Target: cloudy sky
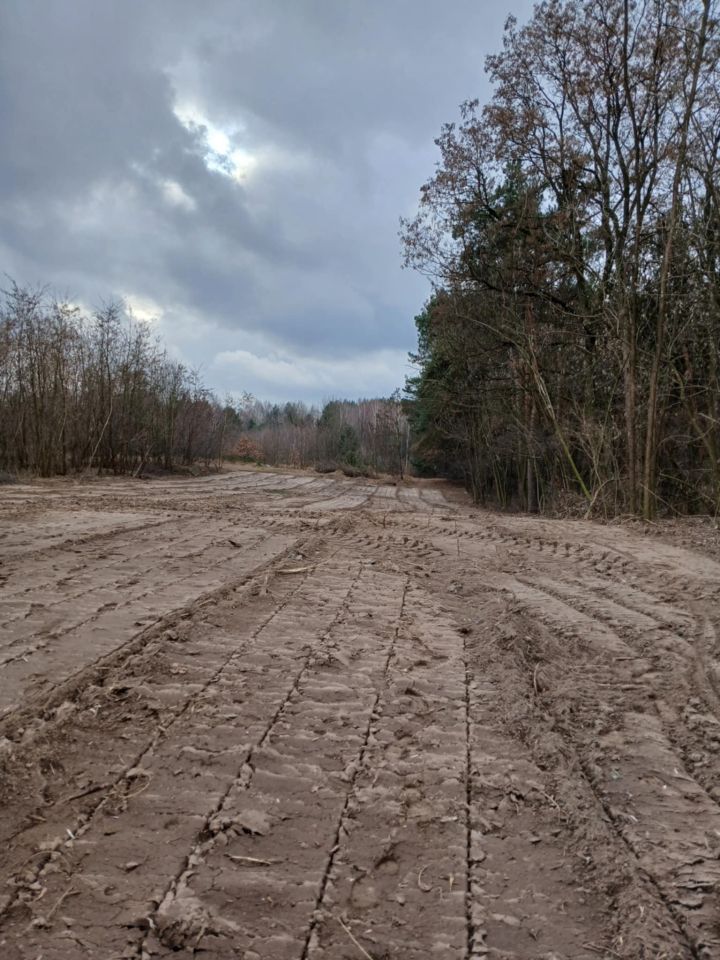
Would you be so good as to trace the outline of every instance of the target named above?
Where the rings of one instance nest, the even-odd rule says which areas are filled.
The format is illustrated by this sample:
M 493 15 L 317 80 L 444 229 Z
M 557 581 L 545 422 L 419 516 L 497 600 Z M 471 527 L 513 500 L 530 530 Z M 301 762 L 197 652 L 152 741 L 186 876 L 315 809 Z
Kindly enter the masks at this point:
M 425 281 L 401 268 L 397 219 L 414 211 L 420 185 L 432 171 L 437 156 L 433 142 L 443 121 L 455 119 L 462 99 L 488 95 L 483 58 L 500 44 L 503 23 L 510 12 L 524 19 L 531 9 L 528 0 L 55 0 L 1 0 L 0 11 L 0 270 L 22 284 L 49 283 L 56 292 L 88 306 L 121 295 L 139 318 L 151 318 L 174 356 L 202 370 L 204 381 L 222 393 L 247 390 L 264 399 L 317 401 L 331 397 L 387 394 L 403 382 L 415 340 L 412 320 L 429 292 Z

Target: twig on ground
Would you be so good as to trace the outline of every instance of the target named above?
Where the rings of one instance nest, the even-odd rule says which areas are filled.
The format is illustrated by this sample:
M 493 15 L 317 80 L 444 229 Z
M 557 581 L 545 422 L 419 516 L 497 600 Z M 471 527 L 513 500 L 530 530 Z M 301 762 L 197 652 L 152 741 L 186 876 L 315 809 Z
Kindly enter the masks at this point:
M 539 792 L 549 801 L 554 808 L 560 810 L 560 806 L 554 797 L 541 788 L 539 788 Z
M 128 793 L 124 795 L 123 799 L 128 800 L 132 799 L 138 796 L 148 788 L 151 782 L 152 778 L 152 774 L 144 774 L 147 776 L 147 780 L 145 784 L 139 789 L 131 793 Z
M 621 960 L 623 959 L 620 954 L 608 947 L 589 942 L 582 943 L 583 948 L 587 949 L 600 954 L 608 954 Z
M 75 800 L 80 799 L 111 786 L 111 783 L 102 783 L 87 788 L 84 790 L 75 794 L 62 798 L 57 803 L 67 803 Z
M 418 888 L 424 892 L 430 892 L 433 888 L 432 884 L 428 885 L 423 882 L 422 878 L 425 871 L 429 865 L 424 865 L 418 874 L 417 883 Z
M 233 861 L 239 863 L 245 863 L 249 865 L 268 866 L 278 863 L 278 860 L 270 860 L 246 856 L 233 855 L 228 853 L 226 856 Z
M 354 944 L 367 960 L 374 960 L 371 954 L 360 944 L 351 931 L 339 917 L 335 917 L 337 921 Z
M 52 918 L 66 898 L 79 892 L 73 889 L 74 880 L 68 886 L 58 899 L 54 905 L 47 914 L 45 918 L 47 922 Z

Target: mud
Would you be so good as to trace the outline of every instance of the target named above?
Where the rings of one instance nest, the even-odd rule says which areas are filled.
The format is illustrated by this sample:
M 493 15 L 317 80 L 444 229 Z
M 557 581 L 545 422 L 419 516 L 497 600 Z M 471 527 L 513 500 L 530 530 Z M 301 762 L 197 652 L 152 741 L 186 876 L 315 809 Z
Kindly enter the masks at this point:
M 315 475 L 240 470 L 200 479 L 48 481 L 3 488 L 0 514 L 0 956 L 9 960 L 202 957 L 253 960 L 446 960 L 594 960 L 720 958 L 720 569 L 712 530 L 676 531 L 497 515 L 476 509 L 437 483 L 392 484 Z

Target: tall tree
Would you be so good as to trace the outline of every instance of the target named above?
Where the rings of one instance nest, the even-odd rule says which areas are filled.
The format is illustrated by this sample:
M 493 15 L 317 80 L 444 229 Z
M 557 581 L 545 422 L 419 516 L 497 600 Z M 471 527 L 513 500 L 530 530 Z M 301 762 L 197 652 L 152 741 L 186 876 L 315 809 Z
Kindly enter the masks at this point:
M 612 491 L 615 503 L 652 517 L 669 479 L 678 466 L 669 459 L 673 440 L 664 434 L 679 386 L 680 342 L 686 334 L 698 292 L 718 284 L 709 266 L 708 247 L 697 248 L 714 201 L 719 122 L 717 9 L 713 0 L 549 0 L 538 5 L 527 26 L 508 20 L 502 51 L 488 59 L 487 68 L 495 88 L 492 100 L 483 108 L 473 100 L 463 106 L 460 125 L 446 125 L 439 139 L 441 164 L 422 190 L 419 216 L 403 225 L 406 260 L 455 296 L 474 290 L 484 306 L 475 308 L 475 322 L 491 303 L 492 327 L 513 345 L 515 372 L 526 398 L 526 435 L 531 436 L 540 426 L 551 429 L 564 462 L 554 479 L 566 475 L 593 505 Z M 702 452 L 716 449 L 695 427 Z M 658 474 L 658 458 L 668 456 Z M 526 466 L 534 462 L 527 447 Z

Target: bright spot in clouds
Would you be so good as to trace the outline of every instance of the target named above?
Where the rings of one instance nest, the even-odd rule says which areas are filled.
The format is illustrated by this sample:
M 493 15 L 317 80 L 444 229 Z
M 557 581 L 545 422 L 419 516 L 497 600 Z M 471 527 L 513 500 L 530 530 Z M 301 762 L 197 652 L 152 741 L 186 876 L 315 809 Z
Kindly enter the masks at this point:
M 134 318 L 142 322 L 158 322 L 162 317 L 164 312 L 162 306 L 150 298 L 127 293 L 122 297 Z
M 163 196 L 167 203 L 171 206 L 181 208 L 187 211 L 192 211 L 196 209 L 197 205 L 193 198 L 189 196 L 180 184 L 176 181 L 167 179 L 162 181 L 160 185 Z
M 201 139 L 205 150 L 203 159 L 207 168 L 225 175 L 239 182 L 243 181 L 250 175 L 257 165 L 258 157 L 246 149 L 235 144 L 235 139 L 245 131 L 244 124 L 236 124 L 229 128 L 224 128 L 212 122 L 209 118 L 197 105 L 181 101 L 174 106 L 174 114 L 186 129 Z

